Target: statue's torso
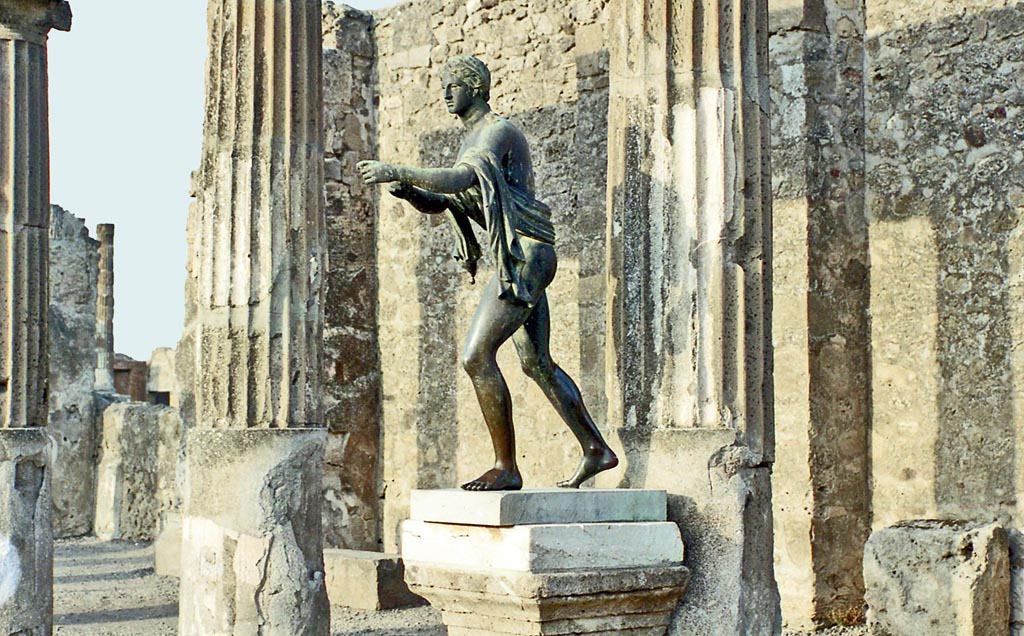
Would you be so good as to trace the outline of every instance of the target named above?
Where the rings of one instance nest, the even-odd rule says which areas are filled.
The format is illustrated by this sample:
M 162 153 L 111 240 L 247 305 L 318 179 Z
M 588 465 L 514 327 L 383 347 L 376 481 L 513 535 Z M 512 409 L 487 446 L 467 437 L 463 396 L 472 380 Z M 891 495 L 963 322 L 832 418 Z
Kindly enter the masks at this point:
M 478 128 L 469 132 L 463 142 L 459 154 L 460 161 L 467 152 L 475 150 L 494 153 L 499 159 L 506 182 L 510 185 L 534 196 L 535 185 L 532 164 L 528 142 L 522 132 L 513 123 L 495 114 L 491 113 L 486 116 L 486 123 Z

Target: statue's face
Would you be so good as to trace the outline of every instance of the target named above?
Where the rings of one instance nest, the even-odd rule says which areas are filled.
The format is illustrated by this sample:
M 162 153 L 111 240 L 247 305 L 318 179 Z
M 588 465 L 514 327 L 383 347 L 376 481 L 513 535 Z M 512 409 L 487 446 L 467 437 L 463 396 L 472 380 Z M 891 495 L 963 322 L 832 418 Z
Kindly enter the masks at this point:
M 473 104 L 475 97 L 471 89 L 459 79 L 445 70 L 441 76 L 443 87 L 444 100 L 450 114 L 461 115 L 468 111 L 469 107 Z

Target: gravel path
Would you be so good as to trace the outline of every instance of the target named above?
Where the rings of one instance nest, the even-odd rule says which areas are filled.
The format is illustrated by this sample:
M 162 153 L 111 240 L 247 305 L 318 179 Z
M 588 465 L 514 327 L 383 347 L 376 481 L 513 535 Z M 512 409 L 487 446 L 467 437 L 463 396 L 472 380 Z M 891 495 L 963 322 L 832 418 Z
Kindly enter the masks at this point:
M 55 634 L 59 636 L 176 636 L 178 580 L 174 578 L 160 577 L 154 573 L 152 548 L 149 544 L 105 543 L 93 538 L 57 541 L 55 552 Z M 439 613 L 429 607 L 383 612 L 365 612 L 335 607 L 332 611 L 332 636 L 446 636 Z M 812 636 L 868 636 L 864 627 L 846 627 L 817 632 Z M 803 633 L 786 632 L 783 636 L 811 636 Z

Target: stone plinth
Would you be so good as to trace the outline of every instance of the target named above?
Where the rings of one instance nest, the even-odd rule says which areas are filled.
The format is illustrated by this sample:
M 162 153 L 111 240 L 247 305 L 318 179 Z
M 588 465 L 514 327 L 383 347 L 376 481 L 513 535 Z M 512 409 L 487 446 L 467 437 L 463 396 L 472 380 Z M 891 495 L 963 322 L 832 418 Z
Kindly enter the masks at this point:
M 324 553 L 327 593 L 332 605 L 373 611 L 400 608 L 424 604 L 423 598 L 411 592 L 404 579 L 404 564 L 397 554 L 341 549 L 325 549 Z
M 154 554 L 154 569 L 157 575 L 166 576 L 180 577 L 181 567 L 182 522 L 180 513 L 169 513 L 164 517 L 162 529 L 153 544 Z
M 996 524 L 983 525 L 965 522 L 924 520 L 905 522 L 873 532 L 865 547 L 864 570 L 869 625 L 872 633 L 893 636 L 1007 636 L 1011 622 L 1010 565 L 1009 545 L 1006 532 Z
M 180 636 L 277 635 L 326 636 L 329 632 L 329 612 L 321 544 L 321 473 L 326 431 L 322 429 L 240 430 L 191 430 L 187 438 L 186 494 L 182 525 L 181 588 L 179 630 Z
M 677 526 L 666 521 L 665 494 L 640 491 L 566 491 L 564 498 L 549 491 L 525 491 L 517 493 L 480 493 L 479 507 L 490 512 L 475 517 L 507 522 L 500 513 L 529 511 L 529 525 L 465 525 L 466 510 L 458 505 L 475 506 L 465 493 L 450 491 L 413 494 L 414 518 L 403 524 L 402 547 L 409 587 L 440 609 L 450 635 L 514 634 L 519 635 L 565 634 L 609 635 L 625 633 L 664 636 L 672 613 L 686 589 L 690 572 L 682 566 L 683 546 Z M 590 521 L 587 517 L 603 516 L 601 500 L 608 502 L 607 510 L 653 520 L 637 522 Z M 567 511 L 580 510 L 580 523 L 567 523 Z
M 665 521 L 668 497 L 665 491 L 651 490 L 571 490 L 555 488 L 507 492 L 470 492 L 459 489 L 417 490 L 412 493 L 410 504 L 412 519 L 429 522 L 500 527 L 533 524 Z
M 180 496 L 177 491 L 176 476 L 177 458 L 181 432 L 181 420 L 176 410 L 163 406 L 132 402 L 115 404 L 103 412 L 102 439 L 97 475 L 97 491 L 95 515 L 95 534 L 103 540 L 150 540 L 155 537 L 163 514 L 174 509 Z
M 0 633 L 33 636 L 43 636 L 52 633 L 52 543 L 49 457 L 51 453 L 51 443 L 44 429 L 0 429 Z

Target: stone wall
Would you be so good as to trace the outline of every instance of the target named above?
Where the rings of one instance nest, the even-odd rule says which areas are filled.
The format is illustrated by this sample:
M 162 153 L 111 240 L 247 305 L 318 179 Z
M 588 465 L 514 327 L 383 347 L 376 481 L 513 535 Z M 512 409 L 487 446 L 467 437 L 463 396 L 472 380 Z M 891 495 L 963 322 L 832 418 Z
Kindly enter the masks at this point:
M 325 546 L 362 550 L 380 550 L 379 514 L 381 381 L 378 339 L 377 256 L 377 205 L 372 189 L 362 184 L 354 165 L 361 159 L 376 156 L 376 134 L 375 45 L 370 14 L 327 3 L 324 7 L 325 136 L 325 170 L 329 263 L 325 309 L 325 422 L 330 432 L 325 456 L 323 522 Z
M 873 524 L 878 529 L 901 519 L 927 517 L 1020 520 L 1024 432 L 1024 319 L 1021 315 L 1024 253 L 1021 219 L 1024 208 L 1024 118 L 1020 78 L 1024 70 L 1024 3 L 995 0 L 920 3 L 907 0 L 873 0 L 868 3 L 866 86 L 867 211 L 871 221 L 871 286 L 873 389 Z
M 601 425 L 604 419 L 604 268 L 607 72 L 604 26 L 609 21 L 604 0 L 539 0 L 471 1 L 466 4 L 426 0 L 375 13 L 379 92 L 379 155 L 382 160 L 426 166 L 450 166 L 455 160 L 461 133 L 458 121 L 444 110 L 438 74 L 445 59 L 454 54 L 473 53 L 488 63 L 493 73 L 492 107 L 522 127 L 532 145 L 538 197 L 551 206 L 558 234 L 559 274 L 550 288 L 553 358 L 579 382 L 589 409 Z M 493 270 L 484 262 L 474 287 L 451 259 L 452 231 L 384 193 L 380 196 L 377 234 L 381 365 L 383 376 L 383 536 L 385 549 L 396 550 L 398 523 L 407 516 L 408 493 L 415 488 L 452 487 L 489 469 L 493 452 L 471 385 L 456 363 L 478 296 Z M 513 396 L 521 467 L 528 487 L 549 486 L 570 474 L 578 460 L 578 444 L 539 391 L 521 372 L 512 346 L 506 346 L 498 357 Z
M 50 376 L 49 395 L 50 401 L 49 424 L 57 444 L 57 454 L 52 483 L 54 537 L 58 538 L 88 534 L 92 530 L 95 489 L 95 466 L 98 444 L 96 411 L 93 390 L 96 360 L 95 343 L 98 264 L 98 241 L 90 237 L 84 221 L 56 205 L 51 207 L 50 236 L 50 296 L 49 317 Z
M 786 623 L 791 627 L 810 627 L 815 624 L 856 621 L 863 609 L 863 583 L 860 564 L 870 527 L 868 448 L 871 409 L 869 351 L 868 227 L 863 204 L 864 158 L 863 91 L 863 3 L 847 0 L 774 0 L 770 2 L 772 75 L 774 240 L 776 258 L 774 331 L 777 458 L 773 479 L 776 566 Z

